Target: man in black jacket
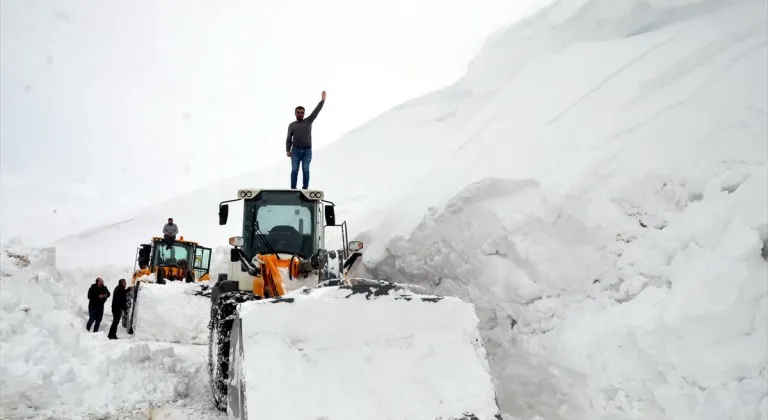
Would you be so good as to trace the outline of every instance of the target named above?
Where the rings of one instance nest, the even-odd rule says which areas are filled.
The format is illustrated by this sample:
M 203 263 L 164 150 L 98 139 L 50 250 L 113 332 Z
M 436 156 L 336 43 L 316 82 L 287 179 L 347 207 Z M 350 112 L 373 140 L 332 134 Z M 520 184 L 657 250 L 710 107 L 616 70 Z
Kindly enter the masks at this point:
M 309 169 L 312 158 L 312 125 L 323 107 L 326 97 L 326 91 L 321 92 L 321 100 L 309 116 L 304 118 L 305 110 L 303 106 L 297 106 L 295 109 L 296 120 L 289 124 L 286 142 L 286 155 L 291 158 L 291 189 L 296 189 L 299 167 L 301 163 L 303 175 L 302 189 L 308 189 L 309 185 Z
M 90 331 L 91 326 L 94 325 L 93 332 L 98 332 L 103 315 L 104 305 L 110 294 L 104 283 L 102 278 L 98 277 L 93 285 L 92 284 L 88 291 L 89 307 L 89 318 L 87 324 L 87 330 Z
M 120 279 L 119 284 L 115 287 L 112 299 L 112 312 L 113 320 L 109 330 L 108 337 L 110 339 L 117 339 L 116 333 L 118 324 L 120 321 L 123 310 L 126 308 L 126 279 Z

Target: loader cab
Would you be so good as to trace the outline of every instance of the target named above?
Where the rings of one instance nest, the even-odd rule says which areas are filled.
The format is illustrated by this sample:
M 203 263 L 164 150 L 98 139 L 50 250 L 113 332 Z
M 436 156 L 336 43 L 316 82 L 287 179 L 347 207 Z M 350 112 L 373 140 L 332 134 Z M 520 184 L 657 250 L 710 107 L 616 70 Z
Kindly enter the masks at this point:
M 161 237 L 153 237 L 150 244 L 141 244 L 137 253 L 135 272 L 141 275 L 145 274 L 156 273 L 160 270 L 163 278 L 171 280 L 204 281 L 209 279 L 211 256 L 211 249 L 192 241 L 185 241 L 182 236 L 168 248 Z M 136 273 L 133 280 L 135 284 Z
M 303 259 L 310 258 L 316 251 L 324 246 L 323 227 L 323 219 L 324 207 L 321 201 L 323 192 L 312 190 L 240 190 L 237 195 L 243 198 L 242 236 L 234 238 L 237 242 L 231 244 L 240 247 L 250 260 L 254 255 L 276 253 L 289 258 L 294 255 Z M 228 205 L 221 203 L 219 217 L 221 225 L 226 224 L 228 216 Z
M 175 241 L 169 249 L 162 241 L 162 239 L 155 239 L 154 242 L 153 266 L 160 267 L 178 267 L 189 266 L 192 262 L 193 248 L 193 244 L 188 242 Z
M 283 254 L 289 258 L 294 255 L 306 259 L 321 249 L 326 249 L 326 228 L 330 227 L 339 228 L 341 233 L 341 242 L 337 250 L 342 258 L 346 259 L 364 247 L 361 241 L 348 241 L 347 222 L 337 223 L 333 203 L 324 199 L 324 192 L 317 190 L 292 190 L 276 189 L 274 190 L 249 189 L 238 191 L 238 199 L 224 201 L 219 204 L 219 225 L 226 225 L 229 213 L 228 203 L 243 200 L 242 236 L 230 238 L 230 245 L 240 249 L 249 259 L 258 254 L 274 253 Z M 234 248 L 232 262 L 236 261 Z
M 362 260 L 360 250 L 364 246 L 360 241 L 348 241 L 346 222 L 337 223 L 333 203 L 324 199 L 324 192 L 316 190 L 273 189 L 240 189 L 237 194 L 237 198 L 219 203 L 219 225 L 227 225 L 230 202 L 242 201 L 242 220 L 240 236 L 229 237 L 230 251 L 230 262 L 226 273 L 219 273 L 217 283 L 226 280 L 236 281 L 240 291 L 262 290 L 263 280 L 259 268 L 264 261 L 254 258 L 258 255 L 275 255 L 278 266 L 286 268 L 296 263 L 300 265 L 297 276 L 315 269 L 319 279 L 336 278 L 344 271 L 349 272 L 353 264 Z M 341 240 L 336 247 L 327 248 L 326 237 L 327 228 L 341 229 Z M 294 275 L 289 271 L 288 276 Z

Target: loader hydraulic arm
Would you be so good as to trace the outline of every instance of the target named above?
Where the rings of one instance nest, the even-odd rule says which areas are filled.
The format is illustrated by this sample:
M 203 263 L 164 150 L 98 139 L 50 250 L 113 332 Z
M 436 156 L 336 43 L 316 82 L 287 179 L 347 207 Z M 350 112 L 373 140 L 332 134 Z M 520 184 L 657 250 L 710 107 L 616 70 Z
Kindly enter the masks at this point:
M 245 267 L 248 274 L 252 276 L 256 276 L 260 274 L 260 268 L 253 263 L 241 248 L 232 248 L 230 251 L 230 261 L 234 262 L 239 261 Z

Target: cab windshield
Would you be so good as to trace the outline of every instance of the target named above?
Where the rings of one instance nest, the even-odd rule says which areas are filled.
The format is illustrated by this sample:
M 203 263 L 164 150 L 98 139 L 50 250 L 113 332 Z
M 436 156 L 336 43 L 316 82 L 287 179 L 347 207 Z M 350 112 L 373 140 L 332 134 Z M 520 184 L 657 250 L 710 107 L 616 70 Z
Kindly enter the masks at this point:
M 190 244 L 174 243 L 169 250 L 161 240 L 155 245 L 155 255 L 154 266 L 167 266 L 172 265 L 179 266 L 181 262 L 188 262 L 190 255 Z
M 315 214 L 314 210 L 315 202 L 307 199 L 299 192 L 285 191 L 265 191 L 260 193 L 253 199 L 245 200 L 244 205 L 243 230 L 245 243 L 243 249 L 246 254 L 251 257 L 257 254 L 266 254 L 272 252 L 256 231 L 257 226 L 273 249 L 279 253 L 294 254 L 306 259 L 313 254 L 313 239 L 315 235 Z

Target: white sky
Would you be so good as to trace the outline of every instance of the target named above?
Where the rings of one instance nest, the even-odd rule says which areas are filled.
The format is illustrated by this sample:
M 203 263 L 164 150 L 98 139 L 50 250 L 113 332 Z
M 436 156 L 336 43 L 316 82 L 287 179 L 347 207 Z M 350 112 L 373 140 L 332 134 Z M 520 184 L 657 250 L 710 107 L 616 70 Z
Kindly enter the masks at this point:
M 486 36 L 530 12 L 544 1 L 489 0 L 461 1 L 420 0 L 232 1 L 221 3 L 200 0 L 65 2 L 16 0 L 3 2 L 0 12 L 0 112 L 1 168 L 4 186 L 3 208 L 15 197 L 6 185 L 23 181 L 26 189 L 60 187 L 58 194 L 49 196 L 43 206 L 74 211 L 80 204 L 88 207 L 81 215 L 93 222 L 274 162 L 285 160 L 288 186 L 288 159 L 284 154 L 285 133 L 296 105 L 302 104 L 311 112 L 324 88 L 328 93 L 327 102 L 312 131 L 315 146 L 326 144 L 397 104 L 456 81 L 479 49 Z M 8 220 L 14 213 L 5 211 L 3 237 L 25 231 L 23 226 Z M 66 234 L 90 223 L 70 220 L 60 230 Z

